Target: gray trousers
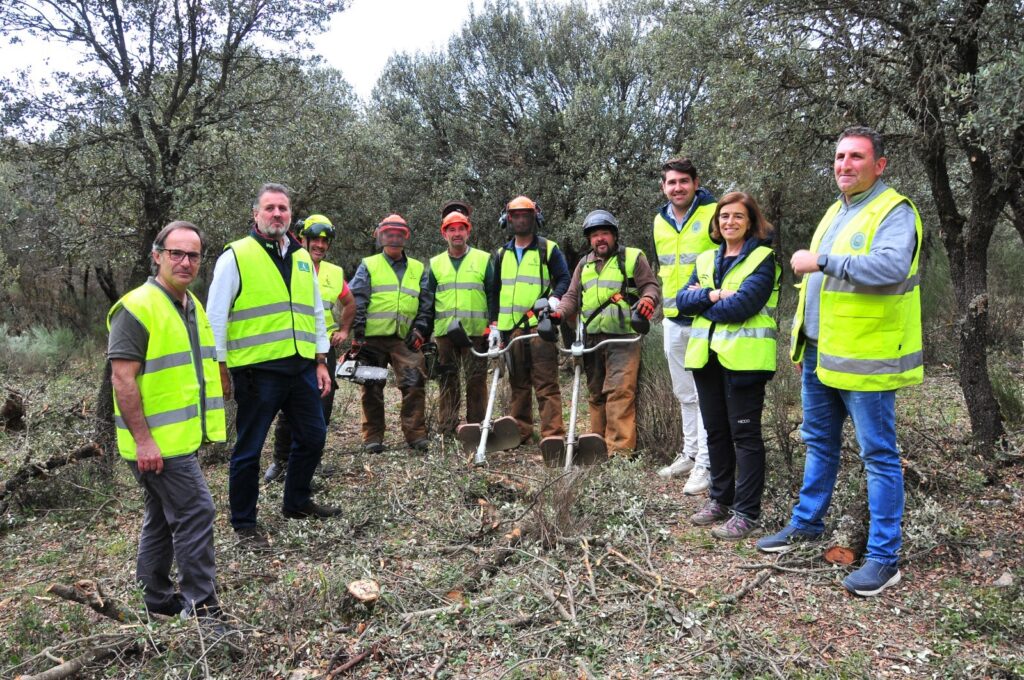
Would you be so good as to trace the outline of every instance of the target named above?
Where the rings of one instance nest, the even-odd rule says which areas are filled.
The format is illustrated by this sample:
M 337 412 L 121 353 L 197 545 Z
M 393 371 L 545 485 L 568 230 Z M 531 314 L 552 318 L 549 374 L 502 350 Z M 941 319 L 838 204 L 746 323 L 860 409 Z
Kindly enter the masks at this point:
M 173 615 L 184 609 L 187 614 L 195 610 L 216 610 L 218 604 L 216 595 L 213 527 L 215 507 L 205 479 L 200 468 L 197 454 L 164 458 L 162 474 L 151 472 L 140 474 L 135 461 L 127 461 L 144 494 L 145 508 L 137 558 L 136 577 L 145 590 L 144 599 L 147 609 L 152 612 Z M 170 576 L 173 561 L 177 562 L 179 595 Z

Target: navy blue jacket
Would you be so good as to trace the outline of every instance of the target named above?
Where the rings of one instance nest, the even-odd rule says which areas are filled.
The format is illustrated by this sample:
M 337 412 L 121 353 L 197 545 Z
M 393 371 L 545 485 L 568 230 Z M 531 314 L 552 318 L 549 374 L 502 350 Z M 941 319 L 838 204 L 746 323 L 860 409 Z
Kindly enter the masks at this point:
M 775 259 L 774 254 L 766 258 L 751 275 L 744 280 L 736 294 L 720 300 L 716 303 L 710 302 L 710 289 L 706 288 L 690 290 L 689 286 L 698 283 L 696 267 L 687 284 L 677 293 L 677 303 L 680 313 L 695 316 L 700 315 L 715 323 L 736 323 L 741 322 L 757 314 L 769 300 L 775 285 Z M 726 244 L 720 245 L 715 254 L 714 280 L 716 287 L 720 287 L 725 275 L 732 266 L 749 255 L 752 250 L 760 245 L 771 246 L 771 240 L 762 241 L 755 238 L 749 238 L 744 244 L 740 254 L 725 268 L 723 262 Z

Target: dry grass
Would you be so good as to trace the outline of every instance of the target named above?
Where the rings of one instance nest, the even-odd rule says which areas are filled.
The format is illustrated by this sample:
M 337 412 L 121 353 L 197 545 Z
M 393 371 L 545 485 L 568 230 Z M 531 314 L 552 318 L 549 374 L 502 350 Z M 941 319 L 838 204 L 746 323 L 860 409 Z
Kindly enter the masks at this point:
M 907 391 L 900 399 L 900 439 L 908 464 L 904 583 L 877 600 L 853 600 L 836 585 L 844 570 L 827 566 L 813 547 L 776 559 L 757 555 L 750 542 L 724 545 L 683 521 L 703 500 L 681 495 L 682 482 L 659 480 L 654 456 L 564 475 L 541 467 L 535 449 L 499 455 L 483 471 L 466 466 L 464 455 L 437 441 L 428 457 L 411 457 L 394 428 L 386 454 L 371 457 L 358 452 L 358 403 L 352 386 L 339 395 L 326 456 L 341 472 L 323 483 L 320 499 L 345 509 L 334 522 L 290 522 L 280 517 L 281 486 L 263 489 L 259 515 L 274 537 L 271 555 L 250 554 L 235 544 L 226 517 L 226 465 L 208 460 L 204 468 L 219 509 L 216 534 L 221 599 L 244 634 L 240 656 L 202 640 L 187 623 L 165 621 L 119 624 L 43 592 L 48 583 L 90 577 L 140 611 L 141 601 L 132 579 L 142 497 L 124 466 L 77 465 L 28 486 L 5 518 L 0 554 L 0 675 L 40 672 L 109 638 L 132 644 L 86 673 L 88 677 L 180 677 L 319 678 L 368 651 L 352 670 L 355 677 L 559 678 L 594 677 L 1012 677 L 1024 673 L 1022 603 L 1022 465 L 992 471 L 966 456 L 963 405 L 950 376 L 933 374 L 924 388 Z M 86 437 L 95 366 L 73 362 L 56 381 L 6 376 L 27 397 L 28 433 L 0 433 L 0 478 L 20 463 L 80 444 Z M 800 447 L 793 442 L 791 466 L 772 438 L 764 523 L 774 531 L 787 516 L 800 475 Z M 843 510 L 862 473 L 851 446 L 835 499 L 833 519 Z M 378 580 L 383 598 L 373 609 L 351 602 L 345 585 L 358 577 Z M 991 586 L 1006 570 L 1017 579 L 1009 589 Z M 787 396 L 787 414 L 778 421 L 792 423 L 793 401 Z M 676 412 L 674 402 L 662 398 L 662 408 Z

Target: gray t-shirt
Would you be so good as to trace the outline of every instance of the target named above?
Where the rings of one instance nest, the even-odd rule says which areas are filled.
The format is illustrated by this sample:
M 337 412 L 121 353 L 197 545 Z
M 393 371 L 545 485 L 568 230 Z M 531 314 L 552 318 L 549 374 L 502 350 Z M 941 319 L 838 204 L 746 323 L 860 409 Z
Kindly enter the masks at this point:
M 149 332 L 131 313 L 122 306 L 114 314 L 111 319 L 107 355 L 108 359 L 123 359 L 143 362 L 143 371 L 149 338 Z M 150 277 L 145 285 L 156 285 L 171 301 L 187 328 L 194 367 L 200 389 L 200 403 L 205 405 L 205 390 L 204 373 L 195 306 L 191 297 L 186 295 L 184 306 L 165 289 L 156 282 L 155 278 Z M 204 431 L 203 435 L 205 440 L 205 418 L 202 422 Z

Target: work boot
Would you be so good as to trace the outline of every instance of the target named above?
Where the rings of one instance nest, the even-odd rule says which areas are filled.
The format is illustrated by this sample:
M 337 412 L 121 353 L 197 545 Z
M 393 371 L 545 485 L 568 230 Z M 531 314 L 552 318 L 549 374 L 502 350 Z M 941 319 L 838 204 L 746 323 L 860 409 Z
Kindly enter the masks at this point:
M 264 482 L 268 484 L 272 482 L 283 482 L 286 471 L 286 465 L 280 464 L 274 459 L 264 474 Z
M 339 509 L 331 506 L 321 505 L 313 501 L 309 501 L 304 507 L 298 510 L 292 510 L 282 509 L 282 514 L 285 518 L 292 519 L 316 519 L 331 518 L 340 515 L 342 511 Z
M 695 464 L 695 460 L 684 453 L 680 453 L 672 463 L 659 469 L 657 474 L 662 478 L 667 479 L 689 473 L 693 468 Z
M 363 448 L 365 452 L 373 454 L 378 454 L 382 453 L 385 449 L 383 443 L 379 442 L 368 442 L 363 444 Z
M 429 438 L 421 438 L 409 443 L 409 447 L 414 451 L 420 453 L 426 453 L 429 449 Z
M 254 551 L 268 551 L 271 547 L 268 535 L 265 529 L 258 525 L 236 529 L 235 532 L 238 546 L 247 549 Z

